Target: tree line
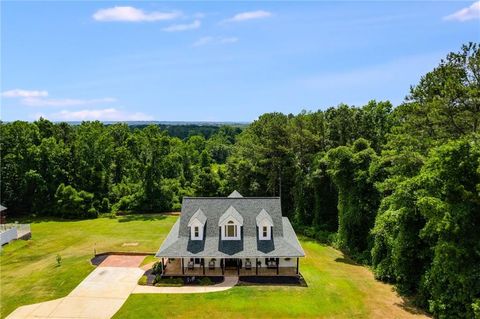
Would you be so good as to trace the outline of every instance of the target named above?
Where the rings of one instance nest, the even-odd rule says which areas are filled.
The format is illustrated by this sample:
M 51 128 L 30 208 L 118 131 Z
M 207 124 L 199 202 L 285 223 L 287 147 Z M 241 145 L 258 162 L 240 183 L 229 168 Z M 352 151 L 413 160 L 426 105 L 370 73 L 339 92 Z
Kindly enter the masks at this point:
M 480 149 L 479 141 L 480 109 L 480 52 L 477 44 L 471 43 L 451 53 L 412 87 L 404 102 L 395 108 L 387 101 L 371 101 L 360 108 L 344 104 L 315 112 L 303 111 L 297 115 L 277 113 L 264 114 L 241 131 L 226 125 L 206 137 L 192 134 L 181 139 L 154 125 L 134 129 L 125 124 L 105 125 L 99 122 L 84 122 L 77 126 L 40 120 L 30 123 L 20 121 L 1 124 L 1 203 L 15 211 L 72 218 L 87 218 L 110 212 L 149 212 L 179 210 L 183 196 L 225 196 L 235 188 L 245 196 L 281 196 L 283 213 L 293 221 L 298 232 L 336 246 L 357 261 L 371 266 L 377 279 L 395 284 L 400 293 L 411 296 L 417 304 L 439 318 L 472 318 L 480 315 Z

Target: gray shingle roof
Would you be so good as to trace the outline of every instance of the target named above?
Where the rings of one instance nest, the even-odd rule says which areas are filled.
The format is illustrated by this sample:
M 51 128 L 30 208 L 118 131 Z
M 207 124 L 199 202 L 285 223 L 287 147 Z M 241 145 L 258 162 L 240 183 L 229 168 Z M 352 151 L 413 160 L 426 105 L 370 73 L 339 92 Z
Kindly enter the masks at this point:
M 232 198 L 240 198 L 244 197 L 237 191 L 235 190 L 227 197 Z
M 287 217 L 282 217 L 281 210 L 280 198 L 276 197 L 268 198 L 250 198 L 246 197 L 224 198 L 195 198 L 185 197 L 182 206 L 182 212 L 180 217 L 173 227 L 157 253 L 157 257 L 239 257 L 299 257 L 305 254 Z M 220 240 L 219 219 L 231 205 L 243 218 L 243 226 L 241 230 L 241 240 Z M 191 218 L 200 208 L 207 218 L 205 226 L 204 240 L 191 240 L 188 225 Z M 256 219 L 263 208 L 269 214 L 273 223 L 272 240 L 258 240 L 258 233 L 256 223 Z
M 1 205 L 0 206 L 0 211 L 3 211 L 7 209 L 5 206 Z
M 188 226 L 190 226 L 190 224 L 193 220 L 197 219 L 201 224 L 205 224 L 207 218 L 201 209 L 198 209 L 192 216 L 189 221 Z
M 219 226 L 225 224 L 226 224 L 228 219 L 234 219 L 242 225 L 243 225 L 244 219 L 243 221 L 243 216 L 232 206 L 231 206 L 220 216 L 218 224 Z
M 260 213 L 256 216 L 256 221 L 257 225 L 261 223 L 262 221 L 266 219 L 270 224 L 273 224 L 273 221 L 271 217 L 265 209 L 262 209 Z

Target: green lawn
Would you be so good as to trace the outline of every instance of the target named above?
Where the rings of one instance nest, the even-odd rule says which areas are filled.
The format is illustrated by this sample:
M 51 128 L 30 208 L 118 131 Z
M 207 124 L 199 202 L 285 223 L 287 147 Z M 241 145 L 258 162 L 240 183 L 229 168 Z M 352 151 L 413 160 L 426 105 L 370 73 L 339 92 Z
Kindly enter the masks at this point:
M 92 220 L 76 221 L 60 221 L 50 220 L 36 221 L 31 224 L 32 234 L 32 239 L 27 241 L 19 240 L 4 246 L 1 253 L 0 270 L 1 289 L 0 294 L 0 312 L 2 319 L 19 306 L 53 299 L 65 296 L 93 270 L 89 260 L 93 257 L 94 249 L 98 252 L 111 251 L 132 251 L 155 252 L 167 234 L 177 217 L 158 215 L 128 215 L 118 218 L 100 218 Z M 56 267 L 56 257 L 58 253 L 63 259 L 60 267 Z M 136 242 L 138 246 L 122 246 L 123 244 Z
M 206 294 L 184 295 L 131 295 L 115 318 L 173 317 L 240 318 L 254 317 L 263 318 L 309 317 L 348 318 L 400 318 L 413 316 L 401 306 L 402 300 L 393 293 L 391 286 L 375 281 L 369 269 L 350 263 L 338 250 L 305 239 L 302 244 L 308 256 L 301 262 L 301 270 L 309 287 L 236 287 L 226 292 Z M 28 241 L 17 241 L 4 247 L 1 258 L 1 316 L 5 316 L 19 306 L 53 299 L 65 296 L 93 269 L 89 262 L 95 247 L 97 251 L 132 251 L 155 252 L 178 217 L 155 215 L 122 216 L 117 219 L 104 218 L 82 221 L 37 221 L 32 224 L 33 238 Z M 62 265 L 57 268 L 55 258 L 58 253 L 62 258 Z M 122 246 L 123 243 L 135 243 L 139 246 Z
M 403 302 L 393 291 L 391 286 L 375 281 L 371 272 L 364 267 L 356 265 L 344 257 L 342 253 L 330 247 L 321 245 L 315 242 L 303 240 L 302 244 L 308 256 L 301 262 L 301 272 L 305 277 L 308 287 L 249 286 L 240 286 L 224 292 L 216 293 L 187 295 L 183 294 L 137 294 L 131 295 L 124 305 L 114 318 L 204 318 L 351 318 L 410 318 L 416 316 L 404 309 Z

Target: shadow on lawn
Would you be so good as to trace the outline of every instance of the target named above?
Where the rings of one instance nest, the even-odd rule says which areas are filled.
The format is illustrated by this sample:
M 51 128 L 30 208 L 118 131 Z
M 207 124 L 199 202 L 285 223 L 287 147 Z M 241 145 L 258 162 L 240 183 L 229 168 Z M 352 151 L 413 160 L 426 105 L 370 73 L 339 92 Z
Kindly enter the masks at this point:
M 338 262 L 344 263 L 346 264 L 358 266 L 362 266 L 362 265 L 356 262 L 352 259 L 347 256 L 344 255 L 344 256 L 340 258 L 336 258 L 335 261 Z
M 139 221 L 151 221 L 162 220 L 168 217 L 164 214 L 127 214 L 129 215 L 124 215 L 118 216 L 116 217 L 120 223 L 124 222 Z
M 401 308 L 411 314 L 419 315 L 423 315 L 428 317 L 431 318 L 429 314 L 422 310 L 417 307 L 414 303 L 412 299 L 407 297 L 401 296 L 402 302 L 400 303 L 395 303 L 395 306 L 397 306 Z
M 107 255 L 98 255 L 94 257 L 90 260 L 91 264 L 95 266 L 99 266 L 109 255 L 105 254 Z
M 49 222 L 76 222 L 88 220 L 94 220 L 97 218 L 64 218 L 56 216 L 37 216 L 34 214 L 30 215 L 28 215 L 17 217 L 12 217 L 8 218 L 7 222 L 9 223 L 13 223 L 17 222 L 21 224 L 31 224 Z

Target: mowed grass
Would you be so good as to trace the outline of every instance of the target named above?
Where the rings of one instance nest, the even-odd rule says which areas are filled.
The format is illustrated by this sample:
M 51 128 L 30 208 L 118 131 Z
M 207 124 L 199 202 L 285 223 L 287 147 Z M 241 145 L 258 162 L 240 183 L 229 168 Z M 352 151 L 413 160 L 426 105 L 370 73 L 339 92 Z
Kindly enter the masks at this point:
M 309 287 L 251 286 L 237 286 L 225 292 L 202 294 L 132 294 L 114 318 L 273 318 L 420 318 L 425 316 L 406 306 L 403 300 L 394 293 L 392 286 L 376 281 L 369 270 L 352 262 L 340 252 L 332 248 L 305 239 L 301 241 L 307 256 L 301 263 L 301 271 Z
M 3 246 L 0 256 L 0 310 L 1 318 L 5 317 L 19 306 L 50 300 L 65 296 L 85 278 L 94 268 L 90 262 L 96 248 L 96 252 L 117 251 L 132 251 L 155 252 L 168 233 L 177 217 L 158 215 L 128 215 L 117 218 L 101 218 L 90 220 L 76 221 L 36 220 L 31 223 L 32 239 L 27 241 L 19 240 Z M 57 266 L 56 258 L 57 254 L 61 256 L 61 266 Z M 138 243 L 138 246 L 122 245 L 125 243 Z
M 155 294 L 131 295 L 115 318 L 191 318 L 292 318 L 407 318 L 417 316 L 406 310 L 401 299 L 394 293 L 391 286 L 375 281 L 369 269 L 350 262 L 342 253 L 332 248 L 305 239 L 301 241 L 307 255 L 301 262 L 301 271 L 309 287 L 242 286 L 220 293 L 181 295 Z M 132 251 L 155 252 L 178 217 L 158 215 L 136 215 L 116 218 L 104 218 L 82 221 L 35 221 L 32 225 L 33 238 L 28 241 L 17 241 L 5 246 L 1 254 L 1 314 L 3 318 L 19 306 L 53 299 L 65 296 L 93 270 L 90 262 L 95 248 L 97 252 L 112 251 Z M 57 267 L 55 258 L 58 253 L 62 258 L 62 265 Z M 138 243 L 138 246 L 122 245 L 125 243 Z

